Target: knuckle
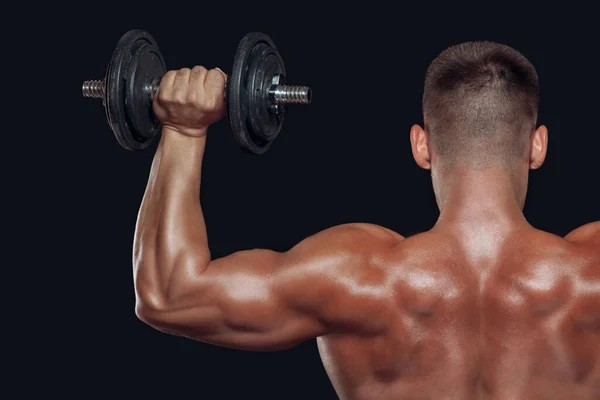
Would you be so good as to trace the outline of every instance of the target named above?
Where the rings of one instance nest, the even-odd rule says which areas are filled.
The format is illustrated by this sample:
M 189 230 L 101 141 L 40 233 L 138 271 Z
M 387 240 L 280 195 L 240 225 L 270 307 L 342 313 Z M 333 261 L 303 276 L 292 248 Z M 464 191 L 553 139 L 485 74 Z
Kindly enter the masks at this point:
M 216 98 L 214 97 L 213 97 L 207 101 L 207 105 L 206 106 L 207 110 L 212 111 L 217 111 L 219 107 L 218 106 L 218 102 Z
M 181 77 L 189 76 L 189 75 L 191 72 L 192 71 L 188 68 L 181 68 L 177 73 L 178 76 Z
M 190 100 L 190 103 L 193 108 L 197 110 L 199 109 L 203 109 L 203 101 L 197 98 L 193 98 L 195 99 Z
M 200 112 L 203 114 L 207 112 L 208 110 L 206 107 L 206 102 L 202 100 L 196 100 L 192 105 L 192 106 L 195 110 Z
M 173 101 L 177 101 L 183 97 L 185 95 L 182 93 L 182 89 L 180 86 L 176 86 L 172 92 L 171 95 L 171 100 Z
M 175 95 L 174 99 L 174 103 L 178 105 L 183 105 L 187 103 L 185 93 L 179 92 Z
M 158 101 L 162 103 L 166 103 L 169 101 L 170 97 L 168 91 L 167 91 L 163 89 L 159 89 L 157 97 Z
M 191 90 L 187 93 L 186 98 L 189 103 L 196 103 L 199 96 L 198 95 L 195 90 Z
M 177 71 L 173 70 L 168 70 L 170 71 L 167 71 L 163 79 L 161 80 L 169 80 L 165 78 L 172 78 L 176 75 Z

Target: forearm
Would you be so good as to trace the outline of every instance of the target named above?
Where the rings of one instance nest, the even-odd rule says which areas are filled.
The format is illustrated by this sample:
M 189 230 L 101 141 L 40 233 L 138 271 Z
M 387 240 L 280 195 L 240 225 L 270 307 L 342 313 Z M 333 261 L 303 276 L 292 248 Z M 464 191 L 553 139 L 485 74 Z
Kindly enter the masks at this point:
M 134 241 L 133 267 L 138 306 L 162 309 L 184 288 L 186 279 L 181 278 L 200 271 L 189 271 L 189 269 L 205 269 L 210 260 L 205 224 L 200 202 L 201 169 L 206 137 L 192 138 L 164 129 L 151 169 L 147 186 L 139 212 Z

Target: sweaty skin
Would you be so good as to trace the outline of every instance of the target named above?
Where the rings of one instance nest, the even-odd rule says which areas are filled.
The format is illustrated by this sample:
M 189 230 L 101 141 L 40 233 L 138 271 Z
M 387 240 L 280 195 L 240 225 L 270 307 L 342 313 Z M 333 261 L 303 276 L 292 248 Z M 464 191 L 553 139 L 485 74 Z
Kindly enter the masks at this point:
M 420 166 L 430 170 L 441 216 L 432 230 L 406 238 L 381 226 L 359 223 L 336 226 L 309 237 L 284 253 L 260 249 L 238 252 L 220 259 L 211 259 L 200 201 L 200 178 L 207 128 L 225 115 L 223 94 L 227 77 L 221 71 L 199 67 L 166 73 L 154 102 L 154 111 L 164 125 L 136 225 L 133 261 L 137 317 L 160 331 L 219 346 L 257 351 L 276 351 L 316 338 L 323 362 L 340 399 L 570 399 L 600 399 L 600 221 L 587 224 L 563 238 L 533 228 L 522 215 L 529 169 L 539 168 L 545 156 L 547 132 L 543 126 L 533 133 L 528 158 L 513 172 L 493 167 L 480 170 L 442 167 L 427 146 L 427 132 L 415 125 L 411 132 L 413 155 Z

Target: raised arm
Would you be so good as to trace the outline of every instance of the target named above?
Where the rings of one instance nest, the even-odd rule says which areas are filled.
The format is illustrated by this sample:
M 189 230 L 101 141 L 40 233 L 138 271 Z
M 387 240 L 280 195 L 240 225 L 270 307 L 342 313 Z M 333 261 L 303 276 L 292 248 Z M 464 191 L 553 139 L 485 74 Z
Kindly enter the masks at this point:
M 381 227 L 365 224 L 349 224 L 331 228 L 310 237 L 283 253 L 266 250 L 241 251 L 219 259 L 211 260 L 199 196 L 202 159 L 204 152 L 206 129 L 224 114 L 223 90 L 226 77 L 219 71 L 196 68 L 167 74 L 163 79 L 155 104 L 155 111 L 165 126 L 155 157 L 137 223 L 134 246 L 134 278 L 136 293 L 136 313 L 140 319 L 159 330 L 226 347 L 264 351 L 288 348 L 310 338 L 334 332 L 353 332 L 366 335 L 376 334 L 385 328 L 392 308 L 386 285 L 386 273 L 380 264 L 389 250 L 402 238 L 398 235 Z

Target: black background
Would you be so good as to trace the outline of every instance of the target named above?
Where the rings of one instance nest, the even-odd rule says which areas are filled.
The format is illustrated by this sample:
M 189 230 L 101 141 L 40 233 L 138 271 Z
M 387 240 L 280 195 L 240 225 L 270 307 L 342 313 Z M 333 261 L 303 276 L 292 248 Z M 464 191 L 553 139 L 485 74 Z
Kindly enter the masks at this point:
M 237 42 L 250 30 L 270 34 L 285 60 L 290 83 L 311 85 L 314 92 L 312 105 L 290 107 L 282 132 L 268 153 L 259 157 L 243 153 L 236 145 L 224 120 L 210 129 L 203 172 L 202 199 L 213 258 L 239 250 L 260 247 L 283 251 L 309 235 L 337 224 L 359 221 L 380 224 L 406 235 L 431 228 L 438 214 L 428 172 L 420 170 L 412 160 L 408 134 L 412 123 L 422 123 L 420 104 L 424 74 L 429 63 L 447 46 L 469 40 L 492 40 L 511 45 L 528 57 L 538 69 L 541 86 L 540 122 L 549 126 L 549 152 L 545 166 L 532 174 L 525 214 L 533 226 L 561 235 L 600 216 L 598 148 L 598 32 L 591 9 L 530 9 L 502 7 L 442 8 L 429 4 L 421 10 L 371 4 L 339 7 L 299 3 L 156 3 L 89 4 L 82 2 L 67 8 L 37 9 L 39 16 L 52 15 L 43 34 L 47 47 L 38 46 L 44 60 L 43 76 L 53 71 L 57 88 L 44 110 L 50 111 L 42 153 L 43 163 L 36 173 L 36 208 L 42 211 L 44 223 L 32 234 L 40 246 L 26 250 L 25 260 L 44 253 L 39 268 L 26 271 L 47 289 L 23 315 L 36 327 L 27 331 L 30 349 L 36 349 L 21 367 L 30 379 L 24 389 L 81 397 L 113 397 L 124 394 L 139 398 L 238 398 L 242 395 L 267 399 L 336 398 L 312 341 L 285 352 L 257 353 L 224 349 L 160 333 L 135 318 L 131 260 L 134 226 L 156 146 L 137 154 L 120 148 L 107 125 L 101 101 L 81 97 L 81 83 L 87 79 L 101 79 L 116 42 L 130 28 L 146 29 L 156 38 L 170 69 L 202 65 L 230 71 Z

